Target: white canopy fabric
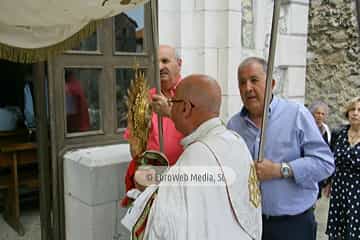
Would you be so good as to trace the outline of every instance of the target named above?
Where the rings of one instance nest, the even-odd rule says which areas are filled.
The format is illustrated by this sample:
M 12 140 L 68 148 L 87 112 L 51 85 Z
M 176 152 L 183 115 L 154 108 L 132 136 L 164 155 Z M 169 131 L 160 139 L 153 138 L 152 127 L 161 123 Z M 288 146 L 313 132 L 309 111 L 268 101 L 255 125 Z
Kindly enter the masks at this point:
M 46 0 L 18 0 L 16 1 L 0 1 L 0 58 L 23 62 L 29 62 L 38 61 L 50 52 L 65 50 L 69 45 L 68 40 L 73 43 L 80 40 L 93 32 L 96 28 L 96 24 L 97 20 L 108 18 L 135 7 L 148 1 L 149 0 Z

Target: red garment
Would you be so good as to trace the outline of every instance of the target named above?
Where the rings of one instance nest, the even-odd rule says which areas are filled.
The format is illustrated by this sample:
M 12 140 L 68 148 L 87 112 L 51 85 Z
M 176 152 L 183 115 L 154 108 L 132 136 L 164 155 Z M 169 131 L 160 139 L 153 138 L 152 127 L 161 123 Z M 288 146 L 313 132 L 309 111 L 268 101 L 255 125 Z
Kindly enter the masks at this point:
M 164 149 L 164 153 L 168 159 L 170 165 L 174 165 L 179 157 L 183 153 L 183 148 L 179 141 L 184 137 L 181 133 L 177 131 L 173 122 L 169 117 L 163 117 L 163 131 Z M 151 126 L 149 132 L 149 136 L 147 144 L 147 150 L 160 150 L 159 140 L 158 123 L 158 117 L 156 113 L 152 113 Z M 136 157 L 129 163 L 125 179 L 126 188 L 126 192 L 135 187 L 134 180 L 134 175 L 137 168 L 136 161 Z M 122 201 L 121 206 L 128 206 L 129 200 L 126 196 Z M 174 86 L 174 88 L 170 91 L 172 96 L 174 96 L 176 87 L 180 81 L 180 77 Z M 131 134 L 127 128 L 123 136 L 127 140 Z M 156 89 L 152 88 L 150 91 L 150 96 L 156 95 Z
M 69 105 L 71 105 L 71 110 L 67 110 L 67 128 L 69 132 L 79 132 L 86 131 L 90 129 L 90 122 L 88 110 L 88 105 L 87 100 L 81 85 L 80 81 L 76 79 L 73 79 L 66 82 L 65 90 L 67 99 L 71 99 Z

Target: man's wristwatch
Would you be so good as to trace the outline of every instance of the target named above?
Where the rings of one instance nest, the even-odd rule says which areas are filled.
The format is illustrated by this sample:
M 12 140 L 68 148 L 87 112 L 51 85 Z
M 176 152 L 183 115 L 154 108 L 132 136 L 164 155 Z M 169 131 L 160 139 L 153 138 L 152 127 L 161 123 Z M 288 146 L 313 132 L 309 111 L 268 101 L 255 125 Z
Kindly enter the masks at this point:
M 281 167 L 280 170 L 282 178 L 289 178 L 291 175 L 291 167 L 286 163 L 281 163 Z

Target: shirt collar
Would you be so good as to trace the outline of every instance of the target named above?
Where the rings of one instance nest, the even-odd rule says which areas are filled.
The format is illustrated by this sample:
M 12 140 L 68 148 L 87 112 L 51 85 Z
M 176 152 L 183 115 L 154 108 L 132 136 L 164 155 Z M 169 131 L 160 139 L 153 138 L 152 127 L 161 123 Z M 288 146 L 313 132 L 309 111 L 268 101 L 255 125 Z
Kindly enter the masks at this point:
M 217 117 L 205 121 L 204 123 L 203 123 L 189 135 L 185 137 L 181 140 L 181 143 L 183 146 L 185 148 L 196 141 L 206 136 L 212 130 L 222 126 L 223 127 L 225 128 L 225 126 L 221 119 Z
M 272 98 L 269 106 L 269 110 L 268 117 L 270 118 L 272 113 L 273 113 L 279 101 L 279 98 L 273 95 L 272 94 Z M 240 116 L 243 117 L 248 117 L 248 110 L 244 107 L 246 106 L 243 106 L 240 112 Z

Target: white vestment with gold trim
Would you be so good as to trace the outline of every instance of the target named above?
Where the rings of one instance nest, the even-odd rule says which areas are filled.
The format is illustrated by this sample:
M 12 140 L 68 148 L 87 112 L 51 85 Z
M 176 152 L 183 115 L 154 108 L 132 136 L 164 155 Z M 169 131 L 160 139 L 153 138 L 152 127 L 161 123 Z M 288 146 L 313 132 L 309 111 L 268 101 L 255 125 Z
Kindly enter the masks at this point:
M 228 185 L 217 183 L 213 184 L 207 183 L 202 185 L 193 182 L 188 175 L 187 181 L 183 180 L 177 184 L 166 182 L 160 183 L 157 197 L 150 212 L 145 232 L 145 239 L 188 240 L 198 240 L 239 239 L 244 240 L 251 239 L 260 240 L 262 228 L 261 207 L 255 207 L 250 200 L 249 183 L 251 167 L 253 163 L 251 156 L 245 143 L 241 137 L 231 131 L 227 130 L 219 118 L 214 118 L 204 123 L 191 134 L 182 140 L 185 150 L 174 167 L 169 170 L 167 174 L 186 174 L 186 170 L 190 169 L 204 168 L 206 173 L 206 168 L 221 167 L 220 171 L 225 168 L 234 171 L 236 177 L 231 179 L 233 175 L 225 176 Z

